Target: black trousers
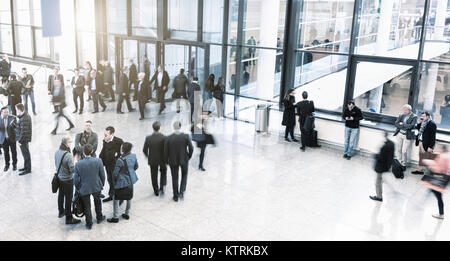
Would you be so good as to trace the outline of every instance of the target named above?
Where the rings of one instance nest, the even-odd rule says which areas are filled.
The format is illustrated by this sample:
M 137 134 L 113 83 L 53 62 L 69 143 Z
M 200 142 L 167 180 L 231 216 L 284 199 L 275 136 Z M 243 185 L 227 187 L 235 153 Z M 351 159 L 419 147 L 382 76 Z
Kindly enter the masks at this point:
M 90 197 L 92 194 L 93 200 L 94 198 L 94 203 L 96 215 L 97 220 L 100 220 L 103 216 L 102 212 L 102 208 L 100 196 L 100 192 L 96 192 L 88 195 L 81 196 L 82 204 L 83 202 L 84 211 L 86 219 L 86 224 L 91 225 L 93 224 L 92 220 L 91 203 Z
M 16 142 L 14 141 L 10 141 L 10 140 L 5 138 L 4 142 L 2 145 L 4 152 L 5 166 L 9 166 L 10 164 L 10 150 L 12 154 L 12 156 L 13 166 L 17 166 L 17 155 Z
M 294 136 L 294 131 L 295 125 L 289 126 L 291 125 L 287 125 L 286 127 L 285 134 L 285 138 L 288 138 L 290 133 L 290 135 L 292 139 L 296 138 Z
M 204 159 L 205 155 L 206 148 L 206 144 L 201 146 L 200 147 L 201 152 L 200 150 L 199 163 L 199 168 L 202 168 L 203 166 Z
M 130 81 L 129 88 L 130 91 L 131 89 L 131 87 L 133 84 L 134 92 L 133 100 L 137 100 L 138 92 L 138 82 L 136 81 Z
M 140 97 L 138 101 L 139 105 L 139 111 L 142 119 L 143 118 L 145 117 L 145 112 L 147 100 L 148 99 Z
M 431 191 L 435 196 L 438 202 L 439 213 L 440 215 L 444 215 L 444 204 L 442 198 L 442 193 L 434 190 L 431 190 Z
M 161 90 L 159 90 L 158 93 L 158 102 L 160 103 L 160 107 L 159 111 L 160 113 L 166 108 L 165 103 L 165 93 L 167 93 Z
M 31 157 L 29 149 L 29 143 L 25 143 L 20 146 L 22 155 L 24 159 L 24 165 L 25 171 L 30 172 L 31 172 Z
M 72 220 L 72 215 L 71 208 L 73 196 L 74 185 L 73 184 L 73 180 L 65 181 L 60 180 L 59 182 L 58 203 L 58 208 L 59 214 L 63 214 L 64 213 L 66 218 L 66 222 Z
M 309 139 L 309 131 L 303 130 L 305 129 L 300 128 L 301 132 L 301 139 L 302 147 L 304 148 L 306 147 L 307 139 Z
M 103 98 L 98 91 L 92 91 L 91 93 L 94 104 L 94 111 L 98 112 L 99 107 L 98 106 L 100 101 L 100 106 L 101 104 L 102 108 L 106 108 L 106 105 Z
M 190 119 L 192 124 L 193 120 L 194 108 L 194 103 L 190 103 L 191 114 L 191 118 Z
M 119 94 L 119 96 L 117 106 L 117 112 L 121 112 L 122 110 L 122 104 L 125 99 L 126 103 L 126 104 L 129 111 L 131 112 L 133 108 L 132 107 L 130 99 L 129 94 L 127 94 L 124 96 L 123 94 Z
M 80 112 L 82 112 L 84 108 L 84 99 L 83 95 L 84 93 L 79 94 L 75 92 L 73 92 L 73 99 L 76 111 L 80 108 Z M 80 106 L 79 108 L 78 105 L 78 100 L 80 100 Z
M 112 177 L 115 166 L 115 162 L 114 164 L 108 165 L 105 166 L 105 167 L 107 174 L 107 180 L 109 185 L 109 189 L 108 194 L 111 198 L 112 197 L 114 196 L 114 188 L 113 181 Z
M 186 165 L 170 165 L 172 178 L 173 193 L 173 197 L 178 198 L 180 193 L 184 193 L 186 189 L 187 182 L 188 168 L 188 164 L 184 164 Z M 179 188 L 179 170 L 181 167 L 181 176 L 182 174 L 181 181 L 181 185 Z
M 66 119 L 69 124 L 70 127 L 74 126 L 74 125 L 68 117 L 64 114 L 64 110 L 61 106 L 57 106 L 57 111 L 58 113 L 56 117 L 56 125 L 54 129 L 55 133 L 57 131 L 59 124 L 59 118 L 62 117 Z
M 167 168 L 166 164 L 154 164 L 156 165 L 150 164 L 151 174 L 152 184 L 154 191 L 155 194 L 158 193 L 160 189 L 164 189 L 163 188 L 167 183 Z M 159 186 L 158 188 L 158 185 L 158 166 L 161 174 Z
M 112 87 L 113 85 L 109 83 L 105 83 L 104 85 L 106 90 L 106 93 L 110 95 L 108 96 L 110 96 L 112 101 L 115 101 L 115 95 L 114 91 Z

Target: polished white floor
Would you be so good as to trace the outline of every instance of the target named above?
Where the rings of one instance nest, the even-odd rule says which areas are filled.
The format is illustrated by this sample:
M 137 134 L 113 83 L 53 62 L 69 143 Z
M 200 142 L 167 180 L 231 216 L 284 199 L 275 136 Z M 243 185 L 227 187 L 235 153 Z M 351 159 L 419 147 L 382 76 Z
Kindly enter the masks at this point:
M 170 134 L 172 121 L 179 117 L 169 103 L 169 112 L 156 117 L 156 104 L 148 105 L 148 119 L 140 122 L 138 112 L 121 115 L 114 114 L 115 108 L 110 102 L 107 112 L 92 115 L 92 103 L 83 115 L 73 115 L 71 105 L 66 111 L 74 121 L 77 127 L 69 133 L 63 130 L 69 126 L 61 118 L 61 126 L 56 137 L 49 134 L 55 123 L 44 89 L 37 93 L 39 115 L 33 118 L 33 140 L 31 145 L 33 174 L 21 177 L 16 172 L 0 172 L 0 240 L 244 240 L 450 240 L 450 226 L 447 220 L 436 220 L 430 215 L 437 212 L 437 200 L 419 182 L 420 177 L 408 174 L 404 180 L 395 180 L 392 174 L 385 174 L 384 196 L 385 202 L 381 203 L 371 201 L 368 196 L 374 194 L 375 175 L 372 169 L 372 159 L 356 156 L 350 161 L 343 159 L 340 151 L 325 148 L 308 150 L 304 153 L 300 152 L 298 144 L 287 143 L 278 136 L 254 133 L 254 125 L 230 120 L 213 120 L 211 126 L 218 143 L 216 147 L 208 147 L 205 164 L 206 172 L 197 171 L 199 150 L 196 150 L 190 164 L 187 190 L 184 201 L 176 203 L 171 200 L 171 178 L 169 170 L 166 194 L 163 198 L 153 196 L 149 169 L 142 151 L 145 136 L 151 133 L 151 125 L 155 119 L 163 121 L 163 133 Z M 133 152 L 137 154 L 140 166 L 137 172 L 139 180 L 135 187 L 130 221 L 122 220 L 117 224 L 104 223 L 99 225 L 95 223 L 91 231 L 86 230 L 84 221 L 78 225 L 66 226 L 63 219 L 57 219 L 57 194 L 52 194 L 50 184 L 55 169 L 53 155 L 63 135 L 68 134 L 73 136 L 82 129 L 84 121 L 89 119 L 94 121 L 94 128 L 102 138 L 104 128 L 109 125 L 116 127 L 118 136 L 134 144 Z M 102 212 L 109 218 L 112 214 L 112 203 L 104 203 Z M 24 163 L 19 151 L 19 168 Z M 444 195 L 444 202 L 449 205 L 448 195 Z M 3 156 L 0 160 L 1 171 L 3 163 Z

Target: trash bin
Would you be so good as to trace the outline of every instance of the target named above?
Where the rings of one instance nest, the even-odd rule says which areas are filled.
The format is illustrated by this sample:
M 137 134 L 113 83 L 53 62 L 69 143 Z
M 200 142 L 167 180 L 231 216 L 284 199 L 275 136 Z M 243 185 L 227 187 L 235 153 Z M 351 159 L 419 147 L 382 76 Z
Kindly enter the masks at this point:
M 256 132 L 266 132 L 268 131 L 269 117 L 269 108 L 270 106 L 266 104 L 258 104 L 255 111 L 255 128 Z

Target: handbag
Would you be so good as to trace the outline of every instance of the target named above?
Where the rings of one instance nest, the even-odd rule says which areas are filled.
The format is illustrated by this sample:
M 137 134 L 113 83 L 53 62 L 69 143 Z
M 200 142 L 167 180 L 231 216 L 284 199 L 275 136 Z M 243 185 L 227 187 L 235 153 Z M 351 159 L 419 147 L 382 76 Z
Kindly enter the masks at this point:
M 80 218 L 84 216 L 84 206 L 82 202 L 81 198 L 78 191 L 76 191 L 75 194 L 72 204 L 72 212 L 76 217 Z
M 55 173 L 51 183 L 52 185 L 52 192 L 55 193 L 57 192 L 60 184 L 59 181 L 58 174 L 62 165 L 64 158 L 69 152 L 65 152 L 62 157 L 58 168 L 56 173 Z
M 421 181 L 426 184 L 431 185 L 430 187 L 433 189 L 433 187 L 437 187 L 439 189 L 445 189 L 448 184 L 450 181 L 450 176 L 446 174 L 434 173 L 434 172 L 430 170 L 429 173 L 428 173 L 422 177 Z
M 114 199 L 117 200 L 131 200 L 133 197 L 133 185 L 131 185 L 124 188 L 119 189 L 115 189 L 114 194 Z M 125 158 L 123 157 L 119 158 L 124 162 L 124 167 L 126 171 L 126 173 L 130 178 L 130 183 L 131 181 L 131 176 L 129 172 L 128 166 Z

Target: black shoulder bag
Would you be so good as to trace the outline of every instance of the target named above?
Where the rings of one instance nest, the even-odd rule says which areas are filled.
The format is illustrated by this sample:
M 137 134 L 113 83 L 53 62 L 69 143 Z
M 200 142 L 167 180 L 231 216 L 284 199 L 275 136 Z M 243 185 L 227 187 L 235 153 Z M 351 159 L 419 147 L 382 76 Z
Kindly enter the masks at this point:
M 69 152 L 65 152 L 62 157 L 58 168 L 56 173 L 55 173 L 51 183 L 52 185 L 52 192 L 55 193 L 58 191 L 59 185 L 60 184 L 59 181 L 58 174 L 61 168 L 63 161 L 65 157 Z
M 114 200 L 131 200 L 133 197 L 133 184 L 131 184 L 132 185 L 123 188 L 117 189 L 114 190 Z M 125 158 L 124 157 L 120 157 L 124 164 L 125 172 L 129 177 L 130 178 L 130 182 L 132 183 L 131 175 L 130 175 L 127 163 Z M 119 174 L 120 176 L 120 171 Z

